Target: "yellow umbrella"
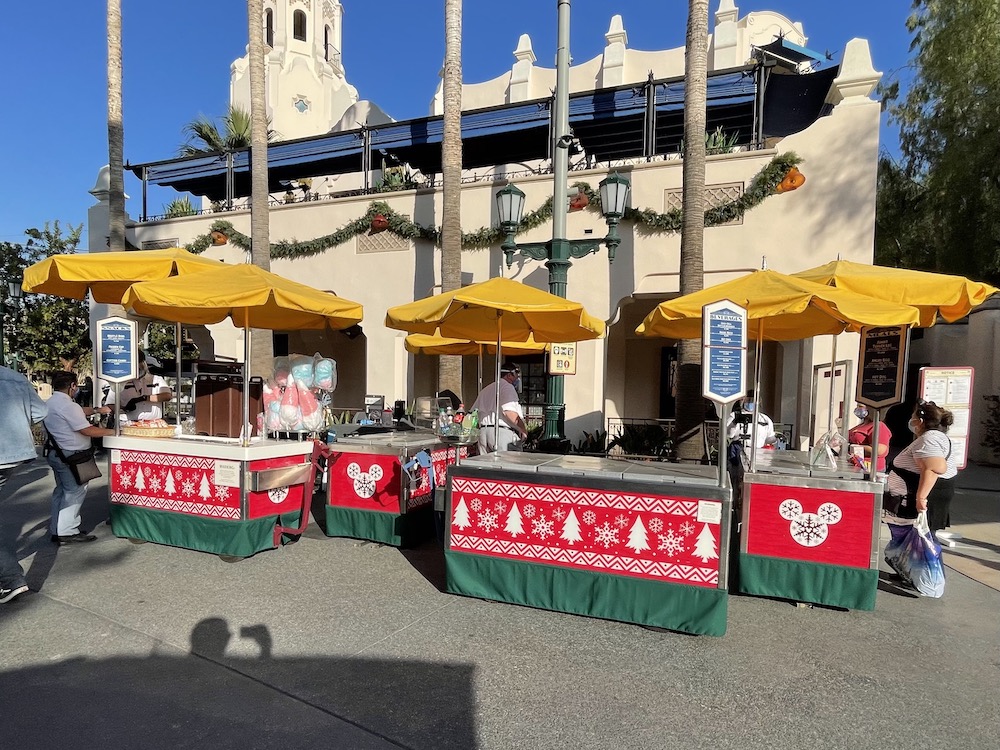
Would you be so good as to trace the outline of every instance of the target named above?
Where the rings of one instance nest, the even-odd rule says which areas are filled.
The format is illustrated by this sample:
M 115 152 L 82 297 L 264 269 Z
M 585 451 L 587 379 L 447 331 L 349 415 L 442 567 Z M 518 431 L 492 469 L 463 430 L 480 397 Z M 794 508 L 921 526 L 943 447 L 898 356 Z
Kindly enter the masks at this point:
M 697 292 L 660 303 L 635 330 L 641 335 L 681 339 L 700 338 L 702 334 L 702 308 L 705 304 L 727 299 L 748 310 L 748 337 L 759 340 L 788 341 L 858 329 L 865 326 L 915 325 L 919 323 L 919 313 L 915 307 L 880 300 L 769 270 L 759 270 L 734 280 L 721 283 Z
M 495 336 L 497 349 L 502 350 L 504 342 L 527 342 L 532 335 L 536 342 L 572 342 L 600 338 L 605 332 L 604 322 L 588 314 L 582 305 L 509 279 L 500 277 L 391 308 L 387 311 L 385 322 L 387 327 L 414 333 L 435 334 L 458 339 L 485 340 Z M 496 358 L 495 383 L 500 381 L 501 356 Z M 495 419 L 495 441 L 499 442 L 499 418 Z M 499 394 L 500 388 L 496 388 L 496 415 L 500 413 Z
M 409 334 L 405 340 L 405 347 L 408 352 L 415 354 L 471 356 L 480 355 L 482 351 L 496 352 L 496 341 L 491 342 L 449 338 L 435 335 L 417 334 Z M 521 355 L 533 354 L 546 351 L 547 344 L 535 342 L 530 336 L 527 342 L 502 342 L 501 349 L 504 354 Z
M 362 305 L 287 279 L 250 264 L 236 264 L 196 274 L 133 284 L 120 301 L 126 308 L 139 315 L 190 324 L 213 324 L 230 317 L 237 326 L 275 330 L 322 329 L 343 329 L 359 323 L 364 315 Z
M 211 324 L 230 318 L 234 324 L 244 327 L 244 382 L 249 382 L 250 340 L 249 329 L 253 327 L 274 330 L 324 329 L 343 329 L 359 323 L 364 315 L 362 305 L 287 279 L 249 264 L 238 264 L 196 274 L 134 284 L 127 291 L 121 301 L 123 306 L 139 315 L 190 324 Z M 243 392 L 243 423 L 249 423 L 249 387 Z M 249 431 L 244 431 L 243 445 L 249 445 Z
M 462 340 L 423 334 L 409 334 L 405 340 L 405 347 L 408 352 L 415 354 L 477 356 L 477 373 L 479 388 L 482 391 L 483 351 L 496 353 L 496 342 Z M 502 342 L 501 350 L 504 355 L 524 355 L 540 353 L 548 350 L 548 345 L 534 341 L 533 336 L 526 342 Z
M 754 379 L 755 394 L 760 390 L 762 340 L 784 341 L 801 339 L 824 334 L 837 334 L 847 330 L 858 330 L 864 326 L 916 325 L 919 321 L 919 311 L 914 307 L 881 300 L 769 270 L 760 270 L 743 277 L 661 303 L 644 320 L 636 330 L 642 335 L 672 338 L 700 338 L 702 334 L 702 305 L 727 299 L 747 309 L 749 337 L 757 340 L 757 352 Z M 756 451 L 751 454 L 751 470 L 756 468 Z M 757 425 L 755 420 L 752 441 L 755 446 Z
M 173 276 L 227 267 L 224 263 L 177 248 L 170 249 L 57 255 L 31 265 L 25 271 L 22 287 L 25 292 L 41 293 L 83 300 L 89 292 L 96 303 L 119 304 L 127 288 L 136 282 L 160 280 Z
M 986 283 L 972 281 L 962 276 L 934 273 L 858 263 L 845 260 L 839 260 L 793 274 L 797 277 L 876 298 L 917 307 L 920 312 L 920 328 L 933 326 L 938 315 L 950 323 L 962 318 L 992 295 L 1000 290 Z
M 606 327 L 602 321 L 588 314 L 582 305 L 506 278 L 494 278 L 487 281 L 391 308 L 387 311 L 385 325 L 390 328 L 431 335 L 438 333 L 445 337 L 478 341 L 495 339 L 507 342 L 525 342 L 533 335 L 535 342 L 570 342 L 601 338 Z

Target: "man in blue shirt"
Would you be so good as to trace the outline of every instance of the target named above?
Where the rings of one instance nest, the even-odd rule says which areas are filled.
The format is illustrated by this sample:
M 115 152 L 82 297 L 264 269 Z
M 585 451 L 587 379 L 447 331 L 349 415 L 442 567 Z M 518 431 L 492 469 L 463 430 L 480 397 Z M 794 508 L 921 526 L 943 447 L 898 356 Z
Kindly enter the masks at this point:
M 0 366 L 0 432 L 5 438 L 0 444 L 0 490 L 18 467 L 34 460 L 37 456 L 34 438 L 31 429 L 32 424 L 39 422 L 47 415 L 47 406 L 24 376 L 8 368 Z M 0 545 L 0 603 L 5 603 L 28 591 L 27 582 L 14 550 Z

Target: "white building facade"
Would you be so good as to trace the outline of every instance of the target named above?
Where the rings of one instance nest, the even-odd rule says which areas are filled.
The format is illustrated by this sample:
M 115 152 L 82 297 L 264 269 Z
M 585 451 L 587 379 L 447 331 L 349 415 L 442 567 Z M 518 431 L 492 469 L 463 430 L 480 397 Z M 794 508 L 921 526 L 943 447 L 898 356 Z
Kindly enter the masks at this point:
M 824 79 L 820 114 L 796 131 L 776 136 L 759 133 L 708 158 L 705 182 L 709 200 L 717 203 L 741 196 L 753 177 L 777 157 L 794 152 L 807 184 L 794 192 L 768 197 L 734 221 L 705 229 L 705 286 L 766 266 L 782 272 L 794 272 L 838 258 L 872 263 L 880 106 L 872 96 L 881 74 L 874 70 L 866 40 L 848 41 L 839 67 Z M 566 378 L 566 435 L 574 440 L 618 417 L 655 418 L 671 416 L 672 342 L 637 337 L 635 327 L 657 303 L 678 294 L 680 232 L 649 232 L 626 221 L 619 227 L 623 240 L 612 264 L 604 251 L 572 262 L 567 295 L 609 323 L 606 339 L 579 344 L 577 375 Z M 386 309 L 440 291 L 440 247 L 387 232 L 365 231 L 320 252 L 272 260 L 272 271 L 364 304 L 363 336 L 289 331 L 286 342 L 291 352 L 331 354 L 340 362 L 340 382 L 334 406 L 360 406 L 366 393 L 408 401 L 435 390 L 436 360 L 406 353 L 402 334 L 382 325 Z M 357 92 L 347 84 L 340 59 L 330 61 L 327 38 L 339 49 L 343 8 L 328 0 L 267 2 L 274 15 L 274 42 L 268 56 L 268 106 L 274 128 L 285 138 L 328 132 L 357 101 Z M 425 228 L 442 224 L 440 186 L 433 174 L 414 170 L 421 178 L 414 188 L 375 193 L 373 184 L 353 195 L 314 189 L 310 200 L 272 206 L 270 218 L 271 243 L 326 237 L 366 215 L 377 200 Z M 760 402 L 776 422 L 790 424 L 797 443 L 824 430 L 827 416 L 831 338 L 766 345 Z M 647 52 L 629 49 L 625 21 L 614 15 L 606 32 L 604 53 L 571 68 L 571 92 L 622 92 L 658 80 L 683 79 L 684 48 Z M 759 50 L 779 41 L 796 50 L 808 42 L 800 25 L 774 12 L 739 13 L 732 0 L 720 0 L 710 40 L 710 74 L 746 70 L 747 61 L 763 59 Z M 596 158 L 585 150 L 573 159 L 570 181 L 596 186 L 613 169 L 632 180 L 631 206 L 666 213 L 678 206 L 682 179 L 681 155 L 666 148 L 651 158 Z M 497 225 L 495 193 L 510 180 L 526 193 L 526 212 L 541 206 L 554 193 L 549 160 L 466 168 L 462 196 L 462 225 L 465 233 Z M 555 85 L 555 70 L 537 66 L 529 37 L 520 37 L 510 71 L 490 81 L 463 87 L 463 112 L 546 99 Z M 204 237 L 221 218 L 239 232 L 250 234 L 250 212 L 238 208 L 224 213 L 134 223 L 128 237 L 138 247 L 183 246 Z M 502 273 L 544 290 L 548 274 L 543 264 L 518 258 L 508 271 L 498 245 L 464 251 L 463 280 L 474 283 Z M 847 333 L 838 339 L 837 412 L 850 415 L 858 338 Z M 569 237 L 602 238 L 607 228 L 599 213 L 581 210 L 568 216 Z M 213 327 L 215 353 L 240 357 L 239 331 L 226 325 Z M 794 55 L 773 69 L 773 76 L 819 76 Z M 105 237 L 106 197 L 98 190 L 89 236 Z M 241 103 L 246 91 L 245 57 L 233 63 L 232 102 Z M 243 251 L 229 245 L 206 249 L 207 255 L 233 262 L 243 261 Z M 466 360 L 464 400 L 475 400 L 477 362 Z M 517 236 L 520 241 L 543 241 L 552 237 L 549 223 Z M 306 40 L 295 38 L 295 12 L 307 12 Z M 356 173 L 336 176 L 341 184 L 364 185 Z M 431 115 L 440 113 L 440 90 L 431 101 Z

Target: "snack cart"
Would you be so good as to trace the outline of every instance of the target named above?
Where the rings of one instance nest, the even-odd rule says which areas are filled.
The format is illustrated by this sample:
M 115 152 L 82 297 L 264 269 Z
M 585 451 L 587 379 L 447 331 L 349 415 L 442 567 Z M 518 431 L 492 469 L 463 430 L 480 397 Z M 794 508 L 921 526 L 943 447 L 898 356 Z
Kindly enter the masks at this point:
M 740 592 L 853 609 L 874 610 L 878 581 L 878 552 L 883 483 L 865 481 L 864 472 L 841 457 L 834 468 L 812 466 L 808 452 L 763 450 L 758 452 L 756 471 L 744 476 L 741 529 L 737 573 Z
M 429 429 L 368 435 L 348 435 L 329 445 L 327 463 L 328 474 L 325 513 L 327 536 L 357 538 L 400 547 L 411 547 L 434 535 L 432 514 L 435 490 L 443 490 L 446 484 L 447 468 L 467 458 L 474 445 L 445 440 Z
M 104 440 L 109 452 L 112 528 L 117 536 L 215 553 L 227 558 L 239 558 L 279 546 L 284 534 L 301 534 L 306 527 L 321 444 L 311 440 L 275 440 L 252 434 L 259 419 L 250 413 L 250 394 L 242 388 L 240 425 L 244 426 L 240 438 L 158 434 L 147 438 L 135 430 Z M 121 302 L 128 311 L 146 317 L 196 324 L 216 323 L 228 318 L 244 328 L 244 367 L 250 360 L 249 329 L 342 329 L 362 320 L 361 305 L 291 281 L 246 263 L 201 273 L 132 285 Z M 242 383 L 250 382 L 245 371 Z
M 685 466 L 584 457 L 507 452 L 468 459 L 449 471 L 449 536 L 445 552 L 448 592 L 553 610 L 671 629 L 695 634 L 724 635 L 728 606 L 727 579 L 731 509 L 730 490 L 718 487 L 716 470 L 710 466 Z

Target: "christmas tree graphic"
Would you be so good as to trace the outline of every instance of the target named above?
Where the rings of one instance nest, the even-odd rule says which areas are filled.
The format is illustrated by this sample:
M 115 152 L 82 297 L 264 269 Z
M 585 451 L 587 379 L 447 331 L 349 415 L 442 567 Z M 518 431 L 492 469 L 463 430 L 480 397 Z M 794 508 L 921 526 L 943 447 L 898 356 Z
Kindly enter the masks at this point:
M 166 494 L 172 495 L 176 493 L 174 477 L 172 471 L 168 471 L 166 477 L 164 489 Z
M 459 528 L 464 529 L 470 525 L 469 510 L 465 503 L 464 498 L 461 498 L 455 510 L 454 516 L 453 525 Z
M 207 474 L 203 474 L 200 485 L 199 494 L 206 501 L 211 499 L 213 494 L 207 478 Z
M 629 533 L 628 541 L 625 546 L 633 549 L 636 553 L 650 549 L 648 542 L 647 531 L 639 515 L 636 519 Z
M 702 559 L 702 562 L 706 562 L 710 559 L 718 559 L 718 554 L 716 548 L 716 540 L 709 526 L 706 523 L 698 536 L 693 555 Z
M 514 502 L 508 515 L 506 521 L 505 529 L 512 537 L 524 533 L 521 514 L 517 506 L 516 502 Z
M 146 488 L 145 476 L 141 467 L 137 469 L 135 481 L 135 489 L 139 491 L 144 491 Z
M 560 537 L 571 544 L 582 540 L 579 522 L 573 509 L 571 509 L 564 522 Z

